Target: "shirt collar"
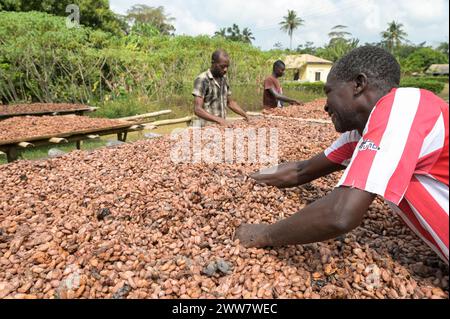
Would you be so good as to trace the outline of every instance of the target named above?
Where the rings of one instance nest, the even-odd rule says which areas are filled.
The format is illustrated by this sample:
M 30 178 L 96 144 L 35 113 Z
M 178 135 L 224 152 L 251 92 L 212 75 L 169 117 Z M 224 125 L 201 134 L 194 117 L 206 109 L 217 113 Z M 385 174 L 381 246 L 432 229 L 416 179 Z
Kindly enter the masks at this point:
M 214 79 L 214 78 L 210 69 L 208 69 L 207 74 L 208 78 L 210 79 Z

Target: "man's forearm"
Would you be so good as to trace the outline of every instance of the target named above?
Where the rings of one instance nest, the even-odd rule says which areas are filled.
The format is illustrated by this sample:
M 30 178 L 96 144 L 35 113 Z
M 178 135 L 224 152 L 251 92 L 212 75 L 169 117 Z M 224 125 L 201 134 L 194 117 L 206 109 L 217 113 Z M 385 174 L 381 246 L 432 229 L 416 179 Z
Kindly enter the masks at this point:
M 296 100 L 283 95 L 280 95 L 276 96 L 276 99 L 281 101 L 284 102 L 290 103 L 294 103 L 298 102 Z
M 234 112 L 240 115 L 245 118 L 249 117 L 248 116 L 244 110 L 234 101 L 230 101 L 228 104 L 228 107 Z
M 363 191 L 346 188 L 338 188 L 328 195 L 321 199 L 316 201 L 291 217 L 272 225 L 268 226 L 267 234 L 270 246 L 280 246 L 294 244 L 304 244 L 323 241 L 335 238 L 350 231 L 359 226 L 365 213 L 376 196 Z
M 201 107 L 195 107 L 194 111 L 195 115 L 207 121 L 214 122 L 220 124 L 223 120 L 222 118 L 209 113 L 206 111 Z
M 258 224 L 256 225 L 243 225 L 237 231 L 237 235 L 243 245 L 250 247 L 265 247 L 270 246 L 277 247 L 286 245 L 305 244 L 323 241 L 335 238 L 350 231 L 360 225 L 365 214 L 368 208 L 376 196 L 361 190 L 346 188 L 338 188 L 325 197 L 320 199 L 306 207 L 302 210 L 288 218 L 271 225 Z
M 288 97 L 281 94 L 280 94 L 273 89 L 270 89 L 270 93 L 278 100 L 283 102 L 292 103 L 298 103 L 298 101 L 294 99 Z
M 328 160 L 325 155 L 322 153 L 308 160 L 298 162 L 284 163 L 272 168 L 268 170 L 263 170 L 250 176 L 259 183 L 282 188 L 287 188 L 294 187 L 308 183 L 316 179 L 342 169 L 343 167 Z

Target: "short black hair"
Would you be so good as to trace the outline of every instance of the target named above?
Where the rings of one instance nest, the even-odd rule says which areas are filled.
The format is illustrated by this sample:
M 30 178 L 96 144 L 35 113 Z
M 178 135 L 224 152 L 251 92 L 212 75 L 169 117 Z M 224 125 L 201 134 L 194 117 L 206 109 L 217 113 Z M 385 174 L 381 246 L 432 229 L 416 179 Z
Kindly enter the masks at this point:
M 219 59 L 222 56 L 228 58 L 230 58 L 229 57 L 228 53 L 224 50 L 223 49 L 219 49 L 215 51 L 214 52 L 212 55 L 212 63 L 216 63 Z
M 275 70 L 275 68 L 280 67 L 285 67 L 285 63 L 283 61 L 279 60 L 278 60 L 274 62 L 273 66 L 273 70 Z
M 329 75 L 340 81 L 354 81 L 359 74 L 364 73 L 367 77 L 370 85 L 374 86 L 383 92 L 388 93 L 391 89 L 399 86 L 401 74 L 400 66 L 394 56 L 382 48 L 373 46 L 362 46 L 351 51 L 336 62 L 333 66 Z

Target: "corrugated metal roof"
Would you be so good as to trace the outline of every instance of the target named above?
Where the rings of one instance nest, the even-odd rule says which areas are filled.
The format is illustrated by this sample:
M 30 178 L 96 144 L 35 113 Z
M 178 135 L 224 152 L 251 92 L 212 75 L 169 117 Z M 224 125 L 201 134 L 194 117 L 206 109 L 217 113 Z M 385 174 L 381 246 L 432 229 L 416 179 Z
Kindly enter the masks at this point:
M 449 64 L 434 64 L 430 66 L 426 72 L 426 73 L 431 74 L 449 74 Z

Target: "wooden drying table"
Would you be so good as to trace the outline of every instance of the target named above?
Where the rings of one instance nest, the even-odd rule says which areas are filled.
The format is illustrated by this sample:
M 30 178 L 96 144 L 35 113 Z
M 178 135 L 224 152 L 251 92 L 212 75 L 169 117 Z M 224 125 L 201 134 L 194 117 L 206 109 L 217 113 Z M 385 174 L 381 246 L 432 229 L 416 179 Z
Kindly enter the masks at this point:
M 0 140 L 0 151 L 6 153 L 7 161 L 10 162 L 18 160 L 19 150 L 33 147 L 72 142 L 76 142 L 77 149 L 81 149 L 81 141 L 86 140 L 95 139 L 101 136 L 106 135 L 117 134 L 118 140 L 125 142 L 127 137 L 128 132 L 142 131 L 145 125 L 137 124 L 129 123 L 120 124 L 93 128 L 82 130 L 36 136 L 28 137 L 19 137 L 14 139 L 3 141 Z M 53 118 L 57 121 L 59 117 Z

